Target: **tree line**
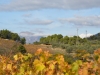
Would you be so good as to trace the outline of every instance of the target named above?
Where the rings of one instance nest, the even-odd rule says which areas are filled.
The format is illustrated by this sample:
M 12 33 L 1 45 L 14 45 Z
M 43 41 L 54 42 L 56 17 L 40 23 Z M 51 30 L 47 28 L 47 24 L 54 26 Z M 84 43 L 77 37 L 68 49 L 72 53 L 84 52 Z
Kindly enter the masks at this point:
M 69 36 L 64 36 L 60 34 L 53 34 L 55 35 L 51 35 L 46 37 L 41 37 L 39 42 L 34 42 L 37 43 L 50 45 L 48 44 L 57 44 L 55 43 L 60 44 L 67 44 L 74 45 L 79 44 L 83 44 L 88 41 L 87 40 L 86 38 L 83 39 L 78 36 L 68 37 Z
M 72 52 L 76 53 L 78 49 L 79 50 L 86 50 L 88 53 L 93 54 L 94 50 L 98 49 L 99 47 L 100 49 L 100 39 L 99 41 L 100 37 L 99 39 L 100 36 L 98 32 L 98 35 L 94 35 L 87 38 L 80 38 L 79 36 L 67 37 L 69 36 L 64 36 L 60 34 L 56 34 L 45 37 L 41 37 L 39 42 L 35 41 L 37 42 L 34 42 L 34 44 L 41 44 L 52 45 L 53 48 L 61 48 L 66 50 L 68 54 L 69 53 L 74 53 Z
M 89 37 L 88 36 L 88 40 L 96 40 L 100 41 L 100 33 L 98 33 Z
M 0 30 L 0 38 L 12 40 L 19 42 L 23 44 L 27 43 L 26 42 L 26 40 L 23 36 L 22 38 L 16 33 L 14 33 L 6 29 L 4 30 Z

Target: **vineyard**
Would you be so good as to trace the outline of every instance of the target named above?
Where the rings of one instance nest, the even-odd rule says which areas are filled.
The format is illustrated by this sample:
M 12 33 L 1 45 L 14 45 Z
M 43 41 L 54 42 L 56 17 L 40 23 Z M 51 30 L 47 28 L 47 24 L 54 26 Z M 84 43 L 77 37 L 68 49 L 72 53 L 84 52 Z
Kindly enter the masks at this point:
M 50 51 L 42 51 L 42 49 L 38 49 L 34 54 L 30 54 L 30 53 L 23 54 L 19 53 L 13 56 L 13 58 L 2 56 L 0 56 L 0 75 L 100 75 L 100 55 L 99 55 L 100 53 L 99 52 L 95 52 L 92 60 L 88 60 L 87 58 L 87 61 L 77 60 L 71 64 L 70 64 L 64 60 L 64 59 L 63 55 L 59 54 L 54 55 L 50 53 L 48 52 Z

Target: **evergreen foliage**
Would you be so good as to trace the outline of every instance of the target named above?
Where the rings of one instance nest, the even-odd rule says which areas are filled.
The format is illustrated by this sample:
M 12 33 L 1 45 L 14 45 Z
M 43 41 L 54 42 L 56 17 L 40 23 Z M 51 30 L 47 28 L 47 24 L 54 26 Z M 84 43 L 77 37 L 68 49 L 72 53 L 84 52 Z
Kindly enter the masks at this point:
M 21 37 L 16 33 L 14 33 L 6 29 L 7 30 L 0 30 L 0 37 L 4 39 L 9 39 L 20 42 L 23 44 L 27 43 L 26 42 L 26 40 L 23 36 L 23 38 L 19 38 Z
M 27 52 L 26 51 L 26 50 L 24 46 L 22 45 L 21 44 L 18 48 L 18 51 L 22 53 L 22 54 Z

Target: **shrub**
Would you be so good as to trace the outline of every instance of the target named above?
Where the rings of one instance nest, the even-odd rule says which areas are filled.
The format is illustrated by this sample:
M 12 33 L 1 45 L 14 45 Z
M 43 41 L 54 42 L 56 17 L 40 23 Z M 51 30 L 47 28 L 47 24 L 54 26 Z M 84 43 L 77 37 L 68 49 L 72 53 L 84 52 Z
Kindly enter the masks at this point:
M 18 48 L 19 52 L 24 53 L 26 53 L 26 50 L 24 46 L 22 45 L 21 44 Z

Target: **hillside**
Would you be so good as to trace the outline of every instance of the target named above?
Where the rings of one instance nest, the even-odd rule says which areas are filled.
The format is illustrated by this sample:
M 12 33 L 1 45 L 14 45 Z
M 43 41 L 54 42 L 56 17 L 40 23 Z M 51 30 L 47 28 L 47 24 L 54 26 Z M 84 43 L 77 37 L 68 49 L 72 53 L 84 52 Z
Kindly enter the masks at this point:
M 15 53 L 17 51 L 17 47 L 21 44 L 17 42 L 12 40 L 4 39 L 0 38 L 0 54 L 2 54 L 6 55 L 10 53 Z
M 29 44 L 25 44 L 24 47 L 26 48 L 27 52 L 31 53 L 35 53 L 37 50 L 41 48 L 41 49 L 45 51 L 46 50 L 47 50 L 51 53 L 55 54 L 59 53 L 62 54 L 66 54 L 66 50 L 59 48 L 53 48 L 52 45 L 42 45 L 44 44 L 39 45 Z
M 90 40 L 100 40 L 100 33 L 98 33 L 93 35 L 87 38 Z
M 13 53 L 16 53 L 17 51 L 17 49 L 20 44 L 20 43 L 12 40 L 4 39 L 0 38 L 0 54 L 6 55 L 10 54 L 9 55 Z M 66 52 L 66 51 L 60 48 L 52 48 L 52 45 L 41 45 L 43 44 L 39 45 L 27 44 L 25 44 L 24 47 L 26 48 L 27 52 L 32 53 L 36 52 L 36 50 L 40 48 L 44 50 L 49 50 L 51 54 L 52 53 L 60 53 L 65 54 Z

